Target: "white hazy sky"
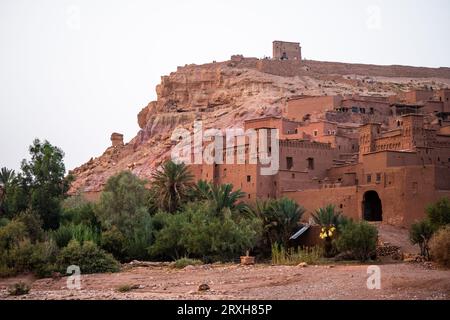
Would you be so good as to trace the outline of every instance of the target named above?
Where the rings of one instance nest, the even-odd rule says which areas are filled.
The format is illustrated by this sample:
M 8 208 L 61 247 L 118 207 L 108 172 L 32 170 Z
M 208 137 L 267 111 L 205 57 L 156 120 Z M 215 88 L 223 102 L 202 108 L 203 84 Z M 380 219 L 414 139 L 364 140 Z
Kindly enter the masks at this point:
M 139 131 L 136 115 L 150 101 L 156 98 L 154 89 L 162 76 L 176 70 L 179 65 L 226 60 L 233 54 L 257 57 L 270 56 L 272 40 L 301 41 L 304 58 L 318 60 L 381 64 L 396 64 L 437 67 L 450 65 L 450 0 L 370 0 L 322 0 L 265 1 L 235 0 L 150 1 L 128 0 L 117 1 L 107 0 L 0 0 L 0 165 L 18 170 L 20 161 L 28 155 L 28 146 L 35 137 L 48 140 L 66 151 L 66 168 L 71 169 L 100 154 L 110 145 L 109 136 L 114 131 L 123 133 L 127 142 Z

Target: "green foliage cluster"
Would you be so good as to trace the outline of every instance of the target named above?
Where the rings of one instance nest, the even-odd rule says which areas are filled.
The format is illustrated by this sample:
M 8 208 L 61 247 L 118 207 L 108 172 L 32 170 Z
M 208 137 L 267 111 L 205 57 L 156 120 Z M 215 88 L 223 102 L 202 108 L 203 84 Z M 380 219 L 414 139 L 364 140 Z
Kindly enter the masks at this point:
M 446 225 L 437 231 L 433 236 L 430 242 L 430 249 L 431 257 L 438 263 L 444 267 L 450 268 L 450 225 Z
M 100 248 L 94 243 L 90 241 L 86 241 L 82 244 L 75 240 L 71 240 L 67 246 L 61 250 L 56 262 L 59 270 L 64 273 L 65 273 L 68 267 L 72 265 L 79 266 L 82 273 L 88 273 L 117 272 L 120 268 L 120 264 L 115 260 L 113 256 Z
M 306 263 L 311 265 L 320 263 L 324 253 L 322 248 L 318 246 L 309 248 L 286 248 L 278 244 L 274 244 L 272 247 L 272 264 L 279 265 L 297 265 L 301 263 Z
M 356 222 L 351 221 L 345 224 L 342 228 L 342 230 L 336 242 L 338 250 L 341 252 L 348 252 L 357 259 L 363 262 L 368 260 L 375 255 L 378 235 L 378 232 L 376 227 L 364 221 Z
M 174 262 L 174 267 L 178 269 L 181 269 L 186 267 L 187 266 L 191 265 L 192 266 L 201 265 L 204 263 L 200 260 L 196 259 L 192 259 L 185 257 L 178 259 Z
M 419 245 L 421 255 L 428 259 L 439 256 L 440 254 L 430 254 L 430 241 L 436 234 L 436 238 L 433 242 L 435 253 L 441 251 L 436 248 L 445 248 L 446 244 L 445 239 L 442 237 L 437 235 L 440 231 L 450 225 L 450 202 L 448 198 L 443 198 L 433 204 L 429 205 L 426 209 L 426 218 L 411 225 L 410 232 L 410 243 Z M 442 245 L 439 245 L 436 239 L 442 241 Z
M 185 256 L 194 257 L 201 259 L 206 262 L 211 260 L 218 261 L 231 260 L 237 257 L 244 252 L 253 248 L 257 242 L 260 232 L 261 224 L 259 219 L 241 217 L 237 218 L 233 212 L 225 209 L 218 215 L 213 204 L 207 201 L 190 203 L 186 206 L 183 212 L 171 215 L 164 213 L 157 213 L 154 218 L 156 228 L 154 244 L 150 247 L 149 251 L 152 256 L 169 257 L 175 260 Z

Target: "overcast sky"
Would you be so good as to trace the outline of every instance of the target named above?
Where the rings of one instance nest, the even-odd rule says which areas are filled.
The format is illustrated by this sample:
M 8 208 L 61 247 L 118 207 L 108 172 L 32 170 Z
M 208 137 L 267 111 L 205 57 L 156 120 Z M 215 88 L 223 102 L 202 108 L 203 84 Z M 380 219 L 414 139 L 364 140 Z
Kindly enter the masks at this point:
M 48 140 L 66 151 L 66 168 L 71 169 L 102 153 L 110 144 L 110 134 L 115 131 L 123 133 L 127 142 L 138 132 L 137 113 L 156 97 L 155 88 L 161 76 L 176 70 L 179 65 L 226 60 L 233 54 L 257 57 L 270 56 L 272 40 L 301 41 L 303 55 L 306 59 L 378 64 L 396 64 L 437 67 L 450 65 L 450 0 L 344 1 L 291 0 L 278 1 L 218 0 L 174 1 L 102 0 L 71 1 L 57 0 L 0 0 L 0 167 L 19 168 L 20 160 L 28 155 L 28 146 L 35 137 Z

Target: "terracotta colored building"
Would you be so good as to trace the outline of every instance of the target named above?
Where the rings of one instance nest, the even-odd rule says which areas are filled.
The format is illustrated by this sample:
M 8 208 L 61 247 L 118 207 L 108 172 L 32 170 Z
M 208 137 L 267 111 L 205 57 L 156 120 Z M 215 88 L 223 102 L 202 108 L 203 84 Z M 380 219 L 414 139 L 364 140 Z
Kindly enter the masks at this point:
M 221 183 L 231 183 L 246 193 L 246 201 L 251 203 L 259 199 L 287 197 L 294 199 L 310 213 L 322 206 L 333 204 L 347 216 L 370 221 L 381 221 L 389 224 L 406 227 L 415 221 L 424 217 L 427 205 L 443 197 L 450 197 L 450 125 L 445 119 L 445 100 L 448 96 L 449 90 L 408 93 L 386 98 L 351 96 L 300 97 L 289 101 L 284 116 L 247 120 L 244 126 L 244 130 L 278 129 L 279 133 L 277 160 L 280 168 L 274 175 L 262 176 L 260 162 L 251 164 L 250 139 L 245 135 L 245 148 L 239 150 L 236 146 L 224 150 L 224 154 L 244 152 L 245 163 L 191 165 L 196 178 Z M 426 104 L 440 98 L 442 106 L 439 112 L 426 110 Z M 399 112 L 398 106 L 417 106 Z M 308 221 L 308 214 L 303 218 Z
M 302 60 L 300 43 L 296 42 L 277 41 L 273 41 L 273 59 L 280 60 Z

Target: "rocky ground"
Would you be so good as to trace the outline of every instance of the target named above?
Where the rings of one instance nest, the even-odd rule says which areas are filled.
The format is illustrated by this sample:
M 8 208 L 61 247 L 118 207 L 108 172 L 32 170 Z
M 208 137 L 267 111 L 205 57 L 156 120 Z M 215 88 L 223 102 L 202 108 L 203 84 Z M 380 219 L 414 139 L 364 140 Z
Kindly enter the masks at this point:
M 401 262 L 395 263 L 381 264 L 381 290 L 369 290 L 366 285 L 368 277 L 367 271 L 368 265 L 346 264 L 311 266 L 276 266 L 261 264 L 246 266 L 227 264 L 196 266 L 189 266 L 181 270 L 162 265 L 134 266 L 115 274 L 82 275 L 81 290 L 68 290 L 66 286 L 66 278 L 35 280 L 29 277 L 12 278 L 0 280 L 0 299 L 35 299 L 39 300 L 58 299 L 109 299 L 263 299 L 286 299 L 290 300 L 313 299 L 427 299 L 446 300 L 450 299 L 450 271 L 437 269 L 427 264 Z M 10 297 L 7 292 L 8 285 L 20 280 L 25 280 L 32 284 L 29 294 L 18 297 Z M 116 291 L 122 285 L 135 286 L 133 290 L 123 293 Z M 207 284 L 210 289 L 205 291 L 198 291 L 201 284 Z

